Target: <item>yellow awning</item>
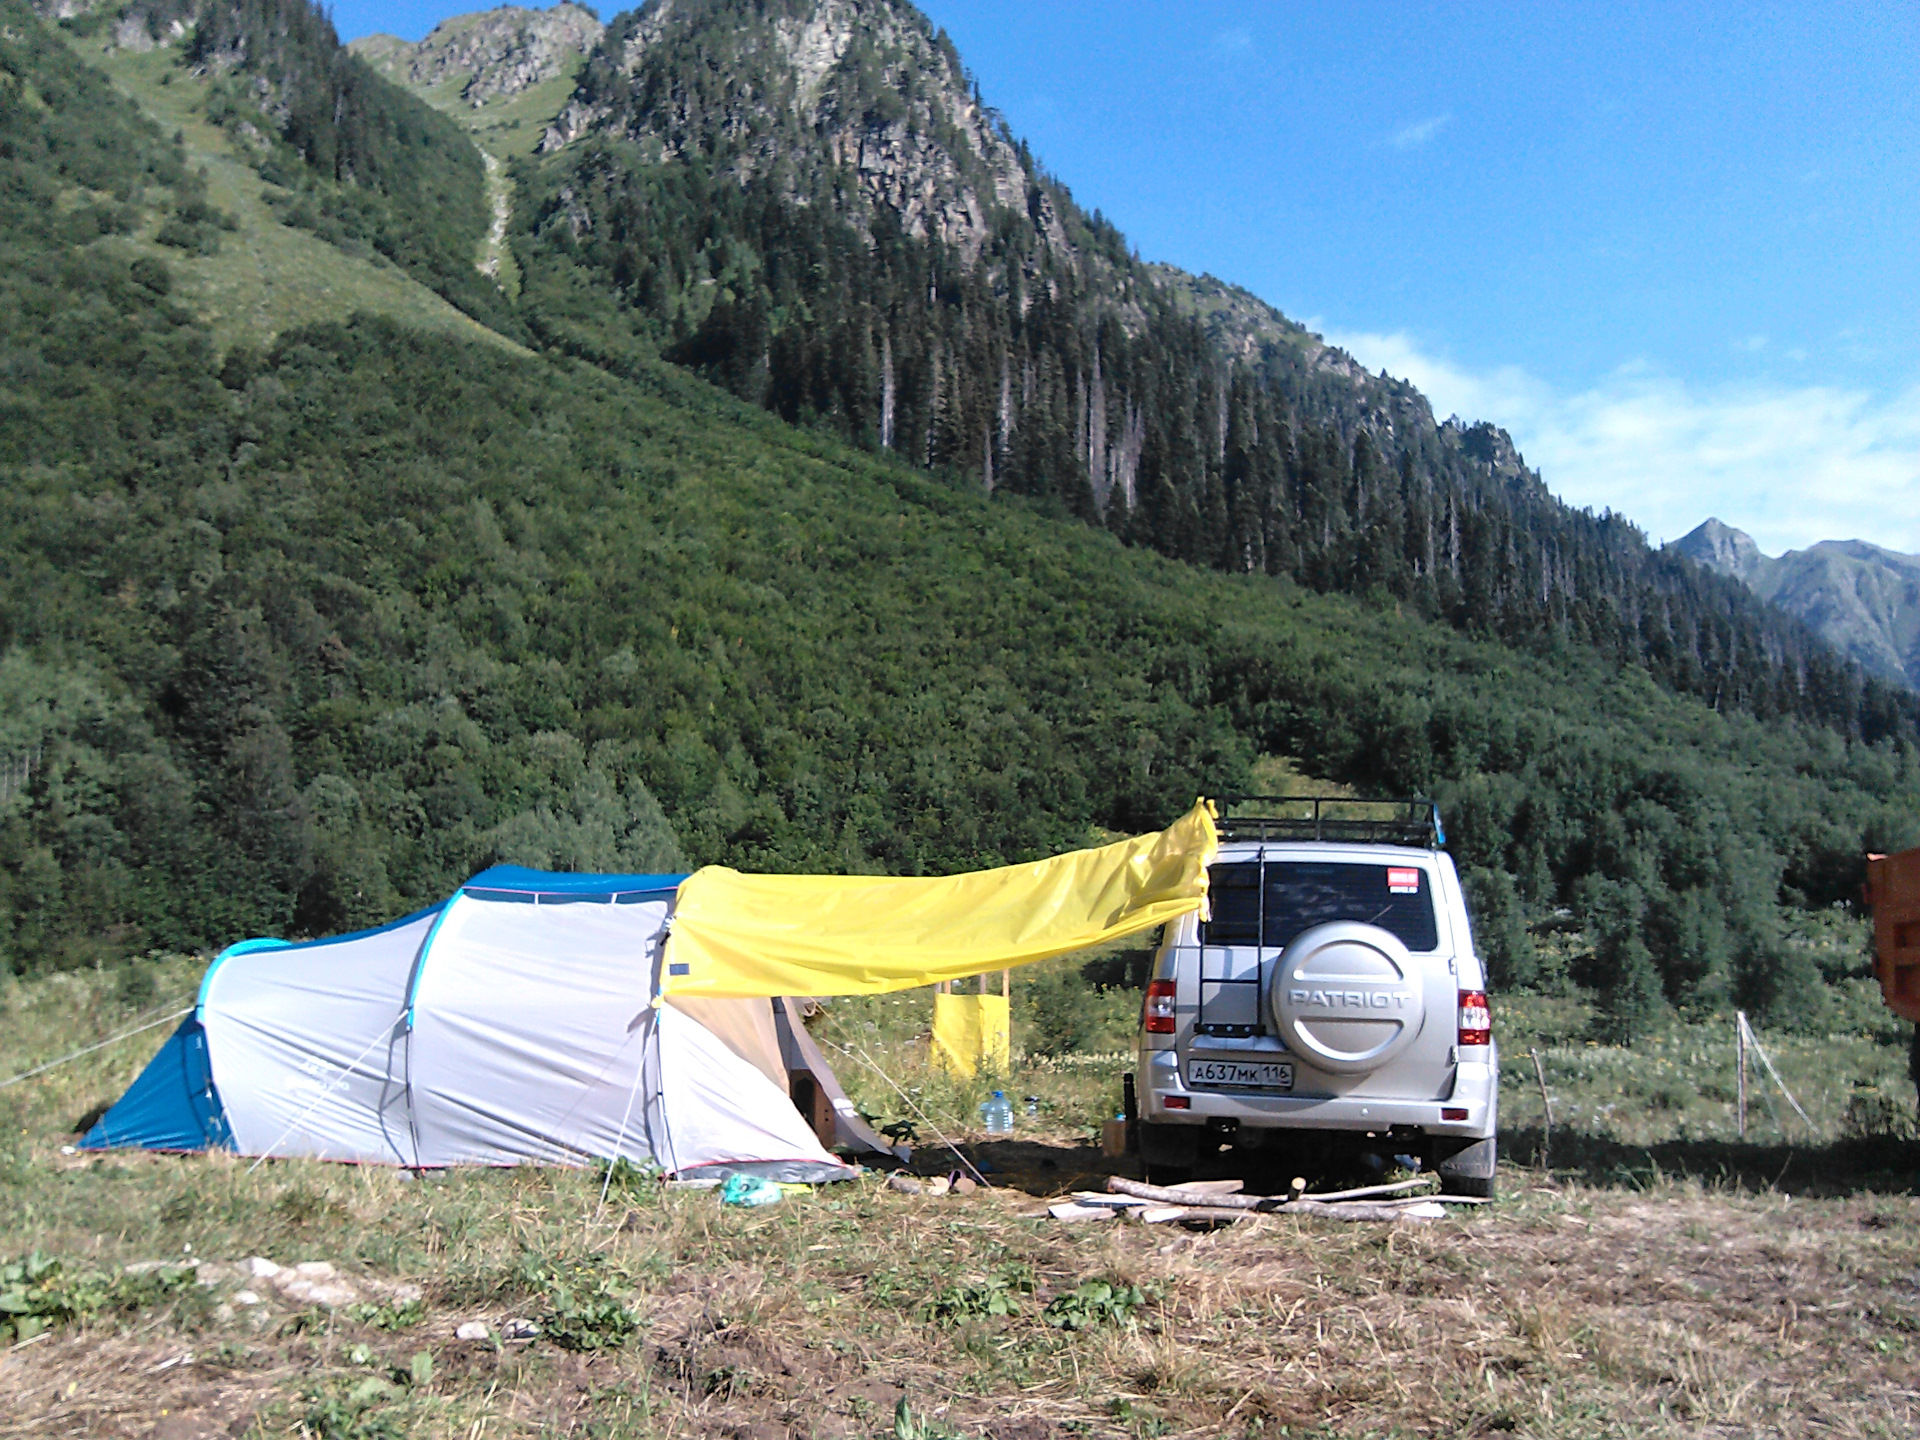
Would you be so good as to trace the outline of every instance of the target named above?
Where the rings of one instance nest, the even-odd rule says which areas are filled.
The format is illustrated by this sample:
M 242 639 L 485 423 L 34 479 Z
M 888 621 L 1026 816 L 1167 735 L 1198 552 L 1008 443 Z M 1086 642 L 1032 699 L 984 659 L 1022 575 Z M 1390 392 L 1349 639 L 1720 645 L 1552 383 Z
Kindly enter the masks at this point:
M 662 995 L 728 997 L 875 994 L 967 977 L 1039 960 L 1144 930 L 1201 907 L 1218 840 L 1210 805 L 1203 801 L 1165 831 L 1024 865 L 936 878 L 755 875 L 715 866 L 697 870 L 680 887 L 663 962 Z

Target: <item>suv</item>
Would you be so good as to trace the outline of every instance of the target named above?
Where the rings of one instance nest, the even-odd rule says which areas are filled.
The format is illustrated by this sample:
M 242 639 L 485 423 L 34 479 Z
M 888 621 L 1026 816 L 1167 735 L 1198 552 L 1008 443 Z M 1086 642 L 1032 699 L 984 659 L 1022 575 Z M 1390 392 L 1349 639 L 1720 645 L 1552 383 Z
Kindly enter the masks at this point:
M 1148 983 L 1137 1049 L 1138 1143 L 1150 1180 L 1177 1181 L 1224 1142 L 1244 1150 L 1304 1151 L 1300 1159 L 1332 1160 L 1342 1153 L 1412 1158 L 1439 1173 L 1445 1192 L 1490 1198 L 1494 1190 L 1498 1071 L 1484 974 L 1436 806 L 1428 802 L 1243 798 L 1222 804 L 1220 851 L 1210 873 L 1210 919 L 1192 913 L 1168 925 Z

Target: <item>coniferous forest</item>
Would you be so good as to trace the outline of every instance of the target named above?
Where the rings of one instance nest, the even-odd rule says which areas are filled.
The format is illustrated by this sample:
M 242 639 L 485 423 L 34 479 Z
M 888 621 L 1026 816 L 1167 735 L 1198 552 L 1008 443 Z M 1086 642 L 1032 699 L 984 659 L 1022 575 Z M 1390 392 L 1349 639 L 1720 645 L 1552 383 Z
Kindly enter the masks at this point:
M 1289 756 L 1312 776 L 1439 798 L 1501 983 L 1592 986 L 1622 1035 L 1667 1006 L 1703 1011 L 1733 999 L 1786 1023 L 1818 1025 L 1830 969 L 1793 938 L 1806 915 L 1857 899 L 1859 853 L 1920 840 L 1914 697 L 1871 680 L 1732 585 L 1651 550 L 1626 522 L 1560 507 L 1489 427 L 1423 424 L 1384 380 L 1342 389 L 1283 338 L 1242 357 L 1010 140 L 1026 198 L 994 208 L 979 247 L 901 222 L 783 121 L 736 122 L 736 91 L 778 91 L 743 38 L 780 6 L 676 8 L 741 21 L 677 31 L 648 61 L 685 77 L 665 126 L 654 72 L 614 63 L 635 18 L 614 21 L 575 98 L 596 129 L 517 166 L 513 295 L 471 269 L 486 218 L 477 153 L 445 119 L 338 51 L 325 20 L 296 0 L 181 11 L 180 66 L 228 55 L 208 104 L 278 195 L 284 223 L 375 252 L 524 347 L 428 334 L 371 313 L 229 343 L 182 299 L 174 255 L 224 253 L 225 222 L 178 145 L 83 60 L 88 18 L 58 28 L 0 0 L 0 807 L 0 953 L 13 973 L 378 922 L 432 900 L 488 862 L 639 870 L 718 861 L 750 868 L 928 873 L 1002 863 L 1166 823 L 1197 795 L 1244 788 L 1260 757 Z M 854 56 L 830 101 L 857 129 L 965 150 L 933 122 L 964 77 L 931 34 Z M 1582 937 L 1571 953 L 1537 942 L 1556 926 Z

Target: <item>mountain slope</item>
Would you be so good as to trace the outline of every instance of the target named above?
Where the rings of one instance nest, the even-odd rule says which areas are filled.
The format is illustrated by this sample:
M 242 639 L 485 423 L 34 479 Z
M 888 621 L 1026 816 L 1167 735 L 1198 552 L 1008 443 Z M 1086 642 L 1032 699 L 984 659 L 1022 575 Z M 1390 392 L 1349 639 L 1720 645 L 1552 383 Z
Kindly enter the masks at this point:
M 1142 263 L 1105 219 L 1082 211 L 982 100 L 947 38 L 909 5 L 882 0 L 658 0 L 612 21 L 535 160 L 519 166 L 515 240 L 530 323 L 546 342 L 604 362 L 631 345 L 661 352 L 752 403 L 991 494 L 1021 495 L 1183 560 L 1227 570 L 1290 576 L 1316 589 L 1380 594 L 1459 627 L 1537 650 L 1580 643 L 1720 705 L 1812 716 L 1877 735 L 1914 704 L 1831 653 L 1809 630 L 1730 583 L 1652 548 L 1629 522 L 1560 506 L 1494 426 L 1438 423 L 1413 387 L 1373 375 L 1233 287 Z
M 1859 662 L 1866 670 L 1920 690 L 1920 556 L 1897 553 L 1862 541 L 1828 541 L 1775 557 L 1764 556 L 1749 536 L 1711 518 L 1670 547 L 1701 565 L 1739 579 L 1764 600 L 1803 620 L 1837 649 Z
M 331 41 L 331 26 L 302 0 L 139 0 L 118 19 L 75 22 L 127 49 L 178 39 L 182 75 L 211 83 L 207 109 L 253 157 L 283 218 L 355 255 L 388 258 L 505 336 L 557 348 L 624 374 L 659 352 L 754 403 L 994 495 L 1026 497 L 1178 558 L 1226 570 L 1289 576 L 1318 590 L 1370 594 L 1538 653 L 1577 644 L 1723 706 L 1803 716 L 1872 737 L 1915 723 L 1920 707 L 1832 654 L 1810 631 L 1737 586 L 1652 549 L 1628 522 L 1559 506 L 1495 426 L 1437 423 L 1417 390 L 1364 369 L 1233 286 L 1141 263 L 1101 216 L 1084 214 L 982 102 L 949 44 L 910 6 L 874 0 L 701 0 L 643 6 L 603 33 L 562 108 L 570 50 L 592 32 L 585 13 L 504 11 L 451 21 L 419 48 L 367 47 L 415 81 L 413 102 Z M 425 204 L 401 204 L 388 192 L 399 176 L 419 176 Z
M 160 57 L 159 84 L 173 83 L 165 65 L 204 88 L 196 113 L 225 132 L 230 150 L 251 165 L 268 185 L 260 194 L 288 226 L 308 230 L 349 254 L 388 261 L 495 330 L 518 340 L 522 333 L 495 285 L 475 268 L 491 221 L 484 160 L 462 128 L 342 48 L 328 15 L 305 0 L 136 0 L 118 6 L 39 0 L 46 10 L 66 13 L 60 24 L 82 48 Z
M 1014 860 L 1165 821 L 1200 792 L 1243 787 L 1258 756 L 1291 755 L 1312 775 L 1440 797 L 1501 983 L 1591 983 L 1623 1034 L 1666 1002 L 1701 1010 L 1729 999 L 1818 1025 L 1820 979 L 1844 975 L 1853 958 L 1795 943 L 1796 910 L 1849 897 L 1860 851 L 1915 839 L 1920 766 L 1910 729 L 1873 741 L 1826 726 L 1714 710 L 1578 644 L 1522 652 L 1378 602 L 1315 594 L 1280 576 L 1223 574 L 1156 555 L 1026 497 L 984 494 L 751 408 L 633 346 L 610 352 L 609 368 L 362 319 L 284 331 L 267 351 L 227 346 L 174 293 L 173 270 L 145 236 L 220 229 L 179 149 L 10 0 L 0 0 L 0 241 L 12 261 L 0 277 L 0 845 L 0 953 L 12 971 L 108 961 L 134 950 L 336 929 L 404 912 L 493 859 L 594 869 L 711 860 L 755 868 L 938 871 Z M 1525 921 L 1564 907 L 1582 928 L 1573 942 L 1536 949 Z M 529 272 L 549 306 L 569 271 Z
M 223 351 L 239 343 L 265 347 L 281 331 L 357 311 L 385 315 L 423 329 L 446 331 L 493 343 L 511 344 L 363 245 L 355 253 L 285 221 L 284 189 L 263 182 L 247 154 L 206 113 L 212 83 L 185 71 L 167 51 L 81 45 L 81 51 L 167 133 L 180 136 L 186 166 L 207 176 L 206 200 L 234 223 L 213 249 L 170 247 L 138 233 L 129 240 L 167 262 L 174 281 L 173 296 L 205 320 Z

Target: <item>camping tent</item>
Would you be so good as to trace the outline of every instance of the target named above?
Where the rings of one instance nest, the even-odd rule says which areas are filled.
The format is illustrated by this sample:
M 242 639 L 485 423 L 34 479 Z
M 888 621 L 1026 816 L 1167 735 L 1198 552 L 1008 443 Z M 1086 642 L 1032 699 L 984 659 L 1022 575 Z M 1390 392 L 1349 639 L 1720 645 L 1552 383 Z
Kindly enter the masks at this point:
M 203 979 L 196 1007 L 120 1101 L 85 1135 L 84 1148 L 231 1149 L 247 1155 L 300 1156 L 425 1167 L 464 1163 L 585 1163 L 598 1156 L 654 1161 L 671 1173 L 726 1167 L 788 1179 L 824 1180 L 847 1175 L 790 1098 L 802 1089 L 823 1102 L 837 1141 L 880 1148 L 783 1000 L 691 1000 L 656 1007 L 657 969 L 669 911 L 682 876 L 557 874 L 497 866 L 476 876 L 447 901 L 374 930 L 305 943 L 250 939 L 220 953 Z
M 582 1163 L 594 1158 L 652 1159 L 670 1174 L 720 1166 L 799 1180 L 851 1174 L 820 1142 L 887 1150 L 853 1108 L 794 1012 L 791 995 L 873 994 L 998 970 L 1145 930 L 1203 905 L 1218 835 L 1204 801 L 1166 831 L 1020 865 L 945 877 L 758 876 L 710 866 L 689 876 L 555 874 L 502 865 L 480 873 L 447 901 L 376 929 L 319 941 L 247 940 L 220 953 L 205 976 L 194 1012 L 81 1144 L 310 1157 L 422 1167 L 457 1164 Z

